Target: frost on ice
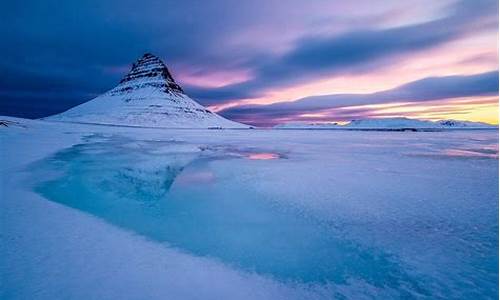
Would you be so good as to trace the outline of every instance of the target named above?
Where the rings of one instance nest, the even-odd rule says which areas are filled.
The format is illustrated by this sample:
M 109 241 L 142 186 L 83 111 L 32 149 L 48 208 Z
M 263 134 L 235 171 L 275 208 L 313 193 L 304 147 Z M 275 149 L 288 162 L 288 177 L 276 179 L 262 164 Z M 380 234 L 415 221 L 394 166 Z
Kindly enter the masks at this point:
M 227 298 L 249 299 L 410 298 L 495 298 L 498 292 L 498 135 L 495 130 L 426 132 L 396 132 L 269 130 L 224 131 L 155 129 L 29 121 L 11 119 L 23 126 L 8 126 L 0 132 L 2 157 L 1 246 L 2 298 L 34 296 L 39 299 L 68 298 Z

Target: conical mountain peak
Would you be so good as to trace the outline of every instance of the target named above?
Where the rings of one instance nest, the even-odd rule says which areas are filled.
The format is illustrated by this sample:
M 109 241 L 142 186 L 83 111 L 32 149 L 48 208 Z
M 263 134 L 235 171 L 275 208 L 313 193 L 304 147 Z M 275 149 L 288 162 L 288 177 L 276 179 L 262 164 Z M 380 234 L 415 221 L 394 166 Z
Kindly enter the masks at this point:
M 163 88 L 165 92 L 172 92 L 183 93 L 182 88 L 176 83 L 164 62 L 156 56 L 150 53 L 146 53 L 133 64 L 131 69 L 127 75 L 120 81 L 120 86 L 125 84 L 128 86 L 136 84 L 140 84 L 143 87 L 149 85 L 159 88 Z
M 248 126 L 228 120 L 209 110 L 187 96 L 173 78 L 167 67 L 160 58 L 147 52 L 133 64 L 131 70 L 120 82 L 117 86 L 105 93 L 89 101 L 60 114 L 46 118 L 52 120 L 84 123 L 152 127 L 175 128 L 244 128 Z

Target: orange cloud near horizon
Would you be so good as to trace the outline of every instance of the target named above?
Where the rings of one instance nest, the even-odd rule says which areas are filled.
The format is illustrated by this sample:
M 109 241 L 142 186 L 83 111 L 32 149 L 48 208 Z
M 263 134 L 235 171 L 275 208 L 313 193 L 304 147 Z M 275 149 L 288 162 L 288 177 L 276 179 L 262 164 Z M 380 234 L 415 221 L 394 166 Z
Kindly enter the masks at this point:
M 385 104 L 343 107 L 338 109 L 346 111 L 357 109 L 367 109 L 367 117 L 407 117 L 434 121 L 446 119 L 452 119 L 464 121 L 483 122 L 495 125 L 498 125 L 498 116 L 499 112 L 498 105 L 498 96 L 476 97 L 458 98 L 424 102 L 406 102 Z

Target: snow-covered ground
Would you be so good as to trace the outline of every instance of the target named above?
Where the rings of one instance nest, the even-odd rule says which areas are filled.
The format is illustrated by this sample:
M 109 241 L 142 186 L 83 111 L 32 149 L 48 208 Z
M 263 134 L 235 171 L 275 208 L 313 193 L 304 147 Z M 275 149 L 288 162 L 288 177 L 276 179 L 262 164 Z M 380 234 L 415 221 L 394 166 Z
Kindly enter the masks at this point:
M 1 117 L 6 121 L 0 128 L 1 181 L 0 220 L 0 299 L 399 299 L 403 298 L 446 299 L 496 299 L 498 294 L 498 132 L 493 130 L 429 132 L 383 132 L 304 130 L 181 130 L 92 125 L 27 120 Z

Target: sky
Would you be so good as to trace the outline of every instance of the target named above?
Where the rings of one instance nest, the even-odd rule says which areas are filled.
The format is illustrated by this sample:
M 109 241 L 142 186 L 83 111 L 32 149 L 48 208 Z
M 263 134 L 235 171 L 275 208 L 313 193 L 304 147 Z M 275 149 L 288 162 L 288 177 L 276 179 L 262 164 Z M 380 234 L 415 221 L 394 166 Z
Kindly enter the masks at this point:
M 258 126 L 269 126 L 286 122 L 339 122 L 362 118 L 404 117 L 434 120 L 445 119 L 480 121 L 498 124 L 498 0 L 448 1 L 444 0 L 373 1 L 369 0 L 283 1 L 269 0 L 153 1 L 149 0 L 25 1 L 3 1 L 0 5 L 0 58 L 0 115 L 39 118 L 63 111 L 86 101 L 114 87 L 130 68 L 132 63 L 146 52 L 151 52 L 164 60 L 176 80 L 193 99 L 228 118 Z

